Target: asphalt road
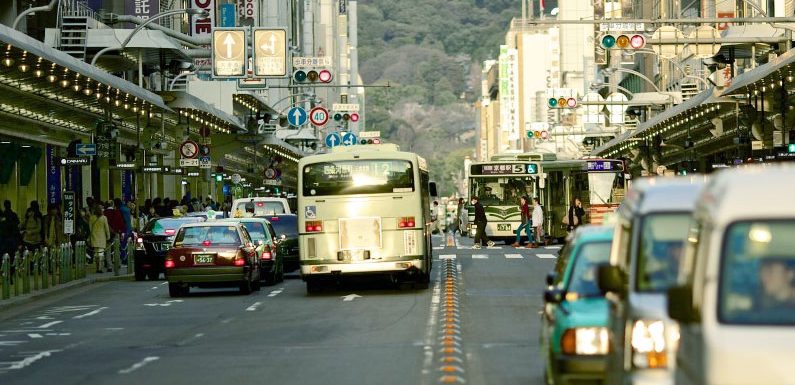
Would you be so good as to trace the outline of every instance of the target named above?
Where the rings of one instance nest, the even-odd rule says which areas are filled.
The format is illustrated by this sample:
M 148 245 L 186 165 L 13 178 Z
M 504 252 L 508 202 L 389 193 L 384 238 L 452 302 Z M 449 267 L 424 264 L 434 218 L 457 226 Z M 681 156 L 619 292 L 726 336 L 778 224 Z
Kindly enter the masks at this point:
M 556 248 L 515 249 L 502 245 L 490 249 L 472 250 L 469 238 L 461 240 L 458 247 L 441 247 L 442 238 L 434 237 L 435 248 L 434 279 L 430 290 L 397 288 L 385 281 L 347 283 L 317 295 L 307 296 L 303 282 L 295 274 L 282 283 L 244 297 L 235 291 L 193 289 L 189 298 L 170 299 L 164 281 L 123 281 L 92 285 L 17 308 L 0 315 L 0 378 L 2 384 L 266 384 L 542 384 L 542 364 L 538 347 L 539 313 L 545 274 L 552 268 Z

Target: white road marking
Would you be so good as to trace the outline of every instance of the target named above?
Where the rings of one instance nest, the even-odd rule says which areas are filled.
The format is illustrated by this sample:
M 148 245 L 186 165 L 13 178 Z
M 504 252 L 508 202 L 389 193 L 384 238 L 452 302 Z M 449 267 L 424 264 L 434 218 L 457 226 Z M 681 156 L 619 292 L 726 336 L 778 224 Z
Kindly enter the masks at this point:
M 543 247 L 546 249 L 553 250 L 561 249 L 563 247 L 561 246 L 558 245 L 554 246 L 547 246 Z
M 486 247 L 487 249 L 494 250 L 498 250 L 502 249 L 502 246 L 493 246 L 491 247 Z
M 72 334 L 70 333 L 48 333 L 45 335 L 50 336 L 68 336 Z
M 35 318 L 38 320 L 50 320 L 54 318 L 47 316 L 46 316 L 40 316 Z
M 182 300 L 170 300 L 163 303 L 152 303 L 144 304 L 144 306 L 157 307 L 157 306 L 166 307 L 170 306 L 173 303 L 180 303 L 184 301 Z
M 355 294 L 348 294 L 350 295 L 342 296 L 341 297 L 344 302 L 349 302 L 353 301 L 357 298 L 361 298 L 362 296 Z
M 195 340 L 204 336 L 204 333 L 198 333 L 193 336 L 187 338 L 177 343 L 177 346 L 182 346 L 186 345 L 194 340 Z
M 225 320 L 219 321 L 223 324 L 227 324 L 234 320 L 234 316 L 233 318 L 223 319 Z
M 443 254 L 445 255 L 440 255 L 439 258 L 441 260 L 457 259 L 455 254 Z
M 23 360 L 12 362 L 8 369 L 12 369 L 16 370 L 18 369 L 22 369 L 34 363 L 39 360 L 52 355 L 52 353 L 60 352 L 62 350 L 50 350 L 46 351 L 40 352 L 32 356 L 24 358 Z
M 105 328 L 105 330 L 112 331 L 120 331 L 125 329 L 121 327 L 108 327 L 110 328 Z
M 88 313 L 82 314 L 83 315 L 74 316 L 73 319 L 80 319 L 94 315 L 95 315 L 101 312 L 103 310 L 108 308 L 106 307 L 101 307 Z
M 484 254 L 473 254 L 472 257 L 472 259 L 488 259 L 489 257 L 488 255 Z
M 0 341 L 0 346 L 15 346 L 27 342 L 25 341 Z
M 439 305 L 441 301 L 441 270 L 439 270 L 438 277 L 434 284 L 433 289 L 428 320 L 426 325 L 426 329 L 424 341 L 423 353 L 424 357 L 423 361 L 422 372 L 425 375 L 429 375 L 432 369 L 434 356 L 433 347 L 434 339 L 438 317 Z
M 553 254 L 537 254 L 537 257 L 541 259 L 553 259 L 557 258 L 557 256 Z
M 162 283 L 159 285 L 163 286 L 169 283 L 167 281 Z
M 155 286 L 150 289 L 151 290 L 155 290 L 159 288 L 158 286 Z
M 40 329 L 46 329 L 50 327 L 63 322 L 64 321 L 57 320 L 59 321 L 53 321 L 45 324 L 38 327 Z
M 45 315 L 50 314 L 56 313 L 73 312 L 82 311 L 97 307 L 99 305 L 81 305 L 77 306 L 65 306 L 57 307 L 49 309 L 44 312 Z
M 250 306 L 246 308 L 246 311 L 256 311 L 258 306 L 261 305 L 261 302 L 256 302 Z
M 28 336 L 32 339 L 42 338 L 44 337 L 40 334 L 36 333 L 29 333 Z
M 159 357 L 155 356 L 150 356 L 152 357 L 147 357 L 145 358 L 141 361 L 134 364 L 130 367 L 125 369 L 119 370 L 118 374 L 127 374 L 139 369 L 144 366 L 150 362 L 151 362 L 159 360 Z
M 268 297 L 274 297 L 283 292 L 284 288 L 279 288 L 281 289 L 274 290 L 269 293 Z
M 435 246 L 431 249 L 436 250 L 441 250 L 445 248 L 445 246 Z
M 520 254 L 505 254 L 505 258 L 508 259 L 523 259 L 523 256 Z

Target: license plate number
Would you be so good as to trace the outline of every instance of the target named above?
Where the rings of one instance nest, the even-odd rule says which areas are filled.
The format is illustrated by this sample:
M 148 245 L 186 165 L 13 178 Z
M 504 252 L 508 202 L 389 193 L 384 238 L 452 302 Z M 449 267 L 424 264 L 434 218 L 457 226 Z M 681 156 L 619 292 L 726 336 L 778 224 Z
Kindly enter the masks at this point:
M 497 226 L 497 230 L 500 231 L 511 231 L 511 225 L 509 224 L 498 224 Z
M 214 255 L 210 254 L 196 254 L 198 255 L 194 255 L 194 263 L 197 264 L 213 264 L 214 260 Z

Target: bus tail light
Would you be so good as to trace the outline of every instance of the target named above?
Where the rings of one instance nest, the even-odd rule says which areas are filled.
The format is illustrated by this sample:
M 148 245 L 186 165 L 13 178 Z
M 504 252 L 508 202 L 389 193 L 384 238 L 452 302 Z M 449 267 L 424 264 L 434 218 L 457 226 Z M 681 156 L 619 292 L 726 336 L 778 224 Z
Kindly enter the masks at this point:
M 399 219 L 398 226 L 400 228 L 411 228 L 415 227 L 416 223 L 414 217 L 402 217 Z
M 320 221 L 307 221 L 305 225 L 306 229 L 306 232 L 321 232 L 322 230 L 322 222 Z

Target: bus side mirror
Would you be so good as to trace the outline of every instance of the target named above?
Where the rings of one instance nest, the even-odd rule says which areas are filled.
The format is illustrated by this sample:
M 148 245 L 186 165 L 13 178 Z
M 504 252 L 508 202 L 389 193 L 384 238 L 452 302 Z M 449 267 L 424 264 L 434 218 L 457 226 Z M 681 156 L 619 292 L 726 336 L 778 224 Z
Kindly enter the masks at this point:
M 625 276 L 622 270 L 617 266 L 612 265 L 608 263 L 604 263 L 597 266 L 597 282 L 600 289 L 603 293 L 613 292 L 622 296 L 625 292 Z
M 434 197 L 438 196 L 437 191 L 437 186 L 435 182 L 431 182 L 430 181 L 429 186 L 430 195 Z
M 667 292 L 667 308 L 669 316 L 673 319 L 682 324 L 699 322 L 699 315 L 694 309 L 692 295 L 692 286 L 686 285 L 688 286 L 677 286 L 669 288 Z

